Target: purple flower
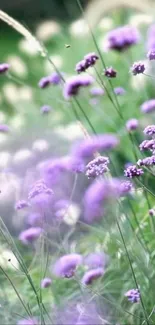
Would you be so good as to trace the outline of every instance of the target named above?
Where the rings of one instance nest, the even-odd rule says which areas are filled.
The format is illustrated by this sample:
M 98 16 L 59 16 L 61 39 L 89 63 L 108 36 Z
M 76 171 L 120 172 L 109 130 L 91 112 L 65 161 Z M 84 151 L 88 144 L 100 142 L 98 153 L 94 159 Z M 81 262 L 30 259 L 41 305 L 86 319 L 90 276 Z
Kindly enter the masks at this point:
M 143 175 L 144 172 L 143 171 L 141 168 L 137 168 L 136 165 L 132 165 L 130 166 L 124 170 L 124 175 L 129 178 L 138 177 L 142 175 Z
M 104 72 L 104 75 L 109 78 L 115 78 L 117 74 L 117 71 L 115 70 L 111 67 L 107 68 L 106 68 Z
M 130 192 L 131 192 L 131 191 L 133 188 L 133 186 L 131 182 L 129 181 L 123 181 L 120 185 L 120 196 L 122 196 Z
M 27 244 L 26 245 L 33 242 L 34 241 L 39 238 L 41 234 L 44 231 L 39 227 L 32 227 L 20 233 L 19 238 L 19 240 L 23 242 L 23 244 Z
M 144 130 L 144 134 L 149 135 L 155 135 L 155 125 L 151 125 L 147 126 Z
M 3 133 L 8 133 L 10 130 L 8 125 L 4 124 L 0 124 L 0 132 Z
M 56 72 L 54 72 L 49 76 L 50 80 L 50 83 L 54 85 L 56 85 L 60 84 L 61 81 L 63 77 L 63 72 L 62 74 L 55 71 Z
M 57 260 L 53 268 L 52 269 L 53 274 L 54 274 L 58 277 L 62 277 L 69 278 L 73 277 L 77 268 L 82 262 L 82 256 L 79 254 L 69 254 L 61 257 Z
M 150 166 L 155 165 L 155 156 L 150 156 L 152 157 L 147 157 L 143 159 L 139 159 L 137 163 L 139 167 L 140 166 Z
M 144 102 L 141 106 L 141 111 L 144 113 L 150 113 L 154 111 L 155 109 L 155 99 L 151 99 L 149 100 Z
M 87 75 L 79 75 L 71 77 L 65 82 L 64 89 L 63 93 L 65 98 L 68 99 L 74 96 L 78 95 L 79 91 L 81 87 L 86 87 L 91 85 L 94 81 L 94 80 L 91 76 Z
M 125 293 L 125 297 L 127 297 L 130 302 L 135 303 L 139 303 L 140 299 L 140 293 L 139 289 L 132 289 L 130 290 Z
M 51 106 L 45 105 L 40 108 L 42 109 L 40 109 L 42 114 L 48 114 L 51 110 Z
M 103 89 L 98 87 L 95 87 L 90 90 L 90 94 L 93 96 L 100 96 L 104 95 L 104 90 Z
M 84 262 L 85 265 L 92 269 L 95 268 L 101 267 L 102 268 L 104 267 L 107 261 L 107 256 L 103 253 L 99 253 L 95 252 L 97 253 L 91 253 L 85 257 Z
M 10 65 L 6 63 L 2 63 L 1 65 L 0 63 L 0 74 L 2 74 L 8 71 L 10 66 Z
M 147 58 L 150 60 L 155 60 L 155 49 L 153 49 L 149 51 L 147 55 Z
M 51 285 L 52 281 L 50 278 L 44 278 L 43 280 L 42 278 L 41 284 L 41 288 L 47 288 Z
M 139 123 L 137 119 L 133 118 L 131 119 L 129 119 L 126 123 L 126 127 L 129 132 L 132 131 L 136 130 L 138 127 Z
M 51 84 L 50 77 L 51 76 L 47 76 L 47 77 L 40 78 L 42 79 L 40 80 L 38 86 L 39 84 L 39 87 L 43 89 L 47 87 Z
M 94 52 L 90 53 L 88 53 L 88 54 L 84 56 L 84 59 L 87 63 L 87 65 L 92 66 L 94 65 L 99 58 L 99 56 Z
M 15 210 L 19 210 L 29 207 L 29 205 L 27 201 L 23 200 L 19 200 L 15 205 Z
M 103 174 L 109 171 L 108 166 L 107 168 L 107 164 L 109 164 L 109 159 L 108 157 L 98 156 L 98 157 L 89 162 L 86 167 L 86 176 L 89 178 L 93 177 L 94 178 Z
M 140 35 L 137 29 L 131 26 L 126 25 L 126 26 L 119 27 L 111 31 L 107 34 L 106 41 L 107 44 L 106 45 L 107 49 L 110 49 L 115 50 L 120 52 L 125 50 L 129 48 L 129 47 L 138 43 L 140 39 Z
M 149 215 L 152 217 L 154 217 L 155 215 L 155 210 L 154 209 L 150 209 L 149 211 Z
M 32 200 L 33 199 L 39 195 L 41 194 L 45 194 L 49 196 L 53 196 L 53 191 L 49 188 L 48 188 L 43 180 L 40 180 L 36 182 L 32 187 L 28 195 L 28 200 Z
M 141 151 L 150 150 L 150 151 L 154 151 L 155 149 L 155 140 L 153 139 L 151 140 L 145 140 L 141 143 L 139 147 Z
M 84 60 L 79 61 L 76 65 L 75 70 L 77 73 L 85 72 L 86 70 L 89 66 L 87 66 L 87 64 L 86 60 L 82 59 Z
M 82 284 L 87 285 L 91 285 L 93 281 L 98 279 L 99 278 L 103 276 L 104 272 L 103 268 L 99 268 L 101 267 L 87 271 L 84 275 L 82 279 Z
M 126 92 L 124 88 L 120 87 L 116 87 L 115 89 L 114 87 L 114 92 L 116 95 L 120 95 L 120 96 L 125 94 Z
M 145 64 L 141 62 L 135 62 L 131 68 L 131 71 L 133 75 L 141 74 L 144 73 L 145 69 Z
M 83 158 L 87 158 L 92 156 L 95 152 L 100 151 L 104 151 L 109 150 L 114 148 L 119 144 L 119 140 L 118 139 L 115 135 L 111 134 L 102 134 L 98 135 L 95 135 L 88 138 L 79 143 L 76 147 L 73 148 L 73 155 L 74 155 L 82 159 Z
M 20 325 L 38 325 L 38 321 L 34 318 L 26 318 L 28 319 L 23 319 L 19 320 L 17 324 Z

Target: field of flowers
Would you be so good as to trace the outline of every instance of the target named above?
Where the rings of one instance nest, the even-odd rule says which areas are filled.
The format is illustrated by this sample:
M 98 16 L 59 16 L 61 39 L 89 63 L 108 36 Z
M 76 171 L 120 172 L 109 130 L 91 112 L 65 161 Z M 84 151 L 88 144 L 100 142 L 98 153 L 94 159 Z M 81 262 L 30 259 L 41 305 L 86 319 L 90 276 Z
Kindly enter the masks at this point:
M 0 324 L 11 325 L 149 325 L 155 324 L 155 185 L 155 123 L 155 25 L 153 16 L 128 12 L 123 16 L 120 10 L 120 14 L 106 16 L 92 30 L 86 20 L 82 18 L 68 26 L 61 26 L 58 22 L 50 21 L 40 23 L 32 35 L 29 29 L 0 12 L 0 18 L 10 25 L 1 35 L 2 49 L 0 53 L 0 223 Z

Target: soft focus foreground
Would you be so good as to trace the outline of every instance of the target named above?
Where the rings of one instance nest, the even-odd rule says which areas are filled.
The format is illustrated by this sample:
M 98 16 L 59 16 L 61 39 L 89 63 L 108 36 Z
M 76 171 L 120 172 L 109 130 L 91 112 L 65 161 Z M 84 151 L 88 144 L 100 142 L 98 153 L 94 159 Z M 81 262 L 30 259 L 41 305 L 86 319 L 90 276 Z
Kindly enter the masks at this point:
M 81 19 L 68 26 L 60 26 L 57 22 L 49 21 L 39 24 L 35 33 L 36 37 L 16 38 L 16 31 L 11 31 L 14 42 L 9 51 L 5 43 L 1 54 L 0 75 L 1 90 L 0 99 L 0 180 L 1 184 L 0 203 L 1 208 L 0 231 L 0 277 L 1 281 L 0 302 L 1 324 L 35 325 L 44 324 L 66 325 L 131 324 L 150 325 L 155 323 L 154 307 L 155 303 L 154 283 L 155 279 L 155 263 L 154 259 L 155 245 L 155 188 L 154 184 L 155 170 L 155 97 L 154 93 L 155 71 L 155 32 L 154 17 L 127 12 L 124 23 L 118 11 L 114 20 L 113 15 L 103 18 L 96 27 L 91 30 L 86 20 Z

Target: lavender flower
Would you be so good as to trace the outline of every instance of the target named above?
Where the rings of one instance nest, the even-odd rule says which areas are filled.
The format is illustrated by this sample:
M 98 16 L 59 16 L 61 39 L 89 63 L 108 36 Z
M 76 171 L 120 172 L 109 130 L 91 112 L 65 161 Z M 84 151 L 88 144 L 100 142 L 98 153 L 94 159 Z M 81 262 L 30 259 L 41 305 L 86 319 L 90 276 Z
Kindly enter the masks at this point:
M 98 267 L 102 268 L 104 267 L 107 261 L 107 257 L 104 253 L 100 253 L 96 252 L 97 253 L 91 253 L 86 256 L 84 260 L 84 264 L 90 268 L 91 269 L 96 268 L 100 268 Z
M 86 60 L 82 59 L 84 60 L 79 61 L 76 65 L 75 70 L 77 73 L 85 72 L 86 70 L 89 66 L 87 66 L 87 64 Z
M 29 207 L 29 205 L 27 201 L 23 200 L 19 200 L 15 205 L 15 210 L 19 210 Z
M 22 319 L 18 321 L 18 325 L 38 325 L 38 321 L 34 318 L 28 318 L 26 319 Z
M 49 196 L 53 196 L 53 191 L 49 188 L 48 188 L 43 180 L 40 180 L 36 182 L 31 189 L 28 195 L 28 200 L 32 200 L 33 199 L 36 197 L 41 194 L 45 194 Z
M 107 34 L 106 41 L 106 45 L 107 49 L 110 49 L 115 50 L 120 52 L 125 50 L 134 45 L 138 43 L 140 39 L 140 35 L 137 29 L 131 26 L 121 26 L 123 27 L 119 27 L 111 31 Z
M 147 126 L 144 130 L 144 134 L 149 135 L 155 135 L 155 125 L 151 125 Z
M 131 182 L 129 181 L 123 181 L 122 183 L 121 181 L 120 188 L 120 196 L 124 196 L 125 194 L 130 193 L 133 188 L 133 186 Z
M 43 280 L 42 278 L 41 284 L 41 288 L 47 288 L 51 285 L 52 281 L 50 278 L 44 278 Z
M 155 165 L 155 156 L 150 156 L 152 157 L 147 157 L 143 159 L 139 159 L 137 163 L 139 167 L 140 166 L 150 166 Z
M 152 217 L 154 217 L 155 215 L 155 210 L 154 209 L 150 209 L 149 211 L 149 215 Z
M 117 74 L 117 71 L 115 70 L 111 67 L 107 68 L 106 68 L 104 72 L 104 75 L 109 78 L 115 78 Z
M 129 132 L 132 131 L 136 130 L 138 127 L 139 123 L 137 119 L 133 118 L 131 119 L 126 122 L 126 127 Z
M 125 297 L 127 297 L 130 302 L 135 303 L 139 303 L 140 299 L 140 293 L 139 289 L 132 289 L 130 290 L 125 293 Z
M 10 67 L 9 64 L 5 63 L 1 63 L 3 64 L 0 64 L 0 74 L 2 74 L 8 71 Z
M 0 124 L 0 132 L 3 133 L 8 133 L 9 131 L 10 130 L 8 125 L 4 124 Z
M 155 109 L 155 99 L 151 99 L 145 102 L 141 105 L 141 111 L 144 113 L 150 113 L 154 111 Z
M 51 111 L 51 107 L 47 105 L 45 105 L 40 108 L 42 109 L 40 109 L 42 114 L 47 114 Z
M 68 99 L 74 96 L 78 95 L 79 91 L 81 87 L 87 87 L 91 85 L 94 81 L 94 80 L 91 76 L 85 75 L 77 75 L 79 76 L 74 76 L 69 78 L 66 82 L 64 86 L 64 90 L 63 93 L 65 98 Z
M 19 240 L 23 242 L 23 244 L 27 244 L 26 245 L 33 242 L 34 241 L 39 238 L 43 230 L 39 227 L 34 227 L 30 228 L 20 233 L 19 238 Z
M 87 271 L 84 275 L 82 279 L 82 284 L 87 285 L 91 285 L 93 281 L 103 276 L 104 272 L 103 268 L 99 268 L 101 267 Z
M 103 89 L 98 87 L 95 87 L 90 90 L 90 94 L 93 96 L 100 96 L 104 95 L 104 90 Z
M 99 134 L 101 135 L 91 136 L 91 137 L 86 139 L 81 142 L 76 146 L 73 149 L 73 155 L 80 158 L 81 159 L 89 157 L 91 157 L 95 152 L 100 151 L 106 151 L 114 148 L 119 144 L 119 140 L 118 139 L 115 135 L 111 134 Z
M 70 278 L 74 276 L 76 269 L 82 262 L 82 256 L 78 254 L 68 254 L 70 255 L 65 255 L 59 258 L 56 262 L 52 270 L 52 271 L 57 277 L 61 277 Z
M 125 92 L 126 92 L 124 88 L 120 87 L 116 87 L 115 89 L 114 87 L 114 93 L 119 96 L 120 94 L 120 96 L 125 94 Z
M 124 172 L 125 176 L 129 178 L 138 177 L 142 175 L 143 175 L 144 172 L 143 171 L 140 167 L 139 169 L 135 166 L 137 165 L 134 165 L 130 166 L 127 168 L 126 169 Z
M 144 73 L 145 69 L 145 64 L 141 62 L 135 62 L 131 68 L 131 71 L 133 75 L 141 74 Z
M 94 66 L 96 62 L 99 58 L 97 54 L 96 56 L 96 53 L 92 52 L 94 53 L 88 53 L 88 54 L 84 56 L 84 59 L 76 64 L 76 68 L 74 69 L 78 72 L 77 73 L 85 72 L 89 67 Z
M 108 166 L 107 168 L 107 164 L 109 164 L 109 159 L 107 157 L 99 156 L 98 157 L 89 162 L 86 167 L 86 176 L 89 178 L 93 177 L 93 178 L 103 174 L 109 171 Z
M 141 151 L 150 150 L 150 151 L 154 151 L 155 149 L 155 140 L 153 139 L 151 140 L 145 140 L 141 143 L 139 147 Z
M 147 55 L 147 58 L 150 60 L 155 60 L 155 49 L 153 49 L 149 51 Z
M 50 76 L 45 77 L 41 78 L 41 80 L 39 82 L 38 86 L 43 89 L 47 87 L 51 84 Z

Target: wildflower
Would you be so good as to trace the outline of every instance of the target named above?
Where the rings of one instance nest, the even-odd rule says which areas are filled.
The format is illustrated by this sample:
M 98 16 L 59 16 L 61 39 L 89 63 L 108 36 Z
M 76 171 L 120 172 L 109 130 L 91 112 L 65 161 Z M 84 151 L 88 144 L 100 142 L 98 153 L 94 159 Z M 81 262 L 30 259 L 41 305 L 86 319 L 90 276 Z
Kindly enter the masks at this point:
M 2 74 L 8 71 L 10 66 L 8 66 L 10 65 L 6 63 L 2 63 L 1 65 L 0 63 L 0 74 Z
M 53 191 L 49 188 L 48 188 L 43 180 L 38 180 L 40 181 L 37 181 L 31 189 L 28 195 L 28 200 L 34 199 L 36 197 L 41 194 L 45 194 L 49 196 L 53 196 Z
M 82 284 L 87 285 L 91 285 L 93 281 L 103 276 L 104 272 L 103 268 L 99 268 L 101 267 L 87 271 L 84 275 L 82 279 Z
M 64 92 L 63 90 L 64 96 L 67 100 L 73 96 L 79 95 L 78 94 L 81 87 L 86 87 L 91 85 L 94 81 L 94 80 L 91 76 L 87 75 L 77 75 L 79 76 L 74 76 L 69 78 L 66 82 L 64 86 Z
M 29 206 L 28 202 L 24 200 L 22 200 L 18 201 L 15 205 L 15 209 L 17 210 L 20 210 L 28 207 Z
M 126 92 L 124 88 L 120 87 L 116 87 L 114 88 L 114 92 L 116 95 L 120 95 L 120 96 L 125 94 L 125 92 Z
M 144 102 L 141 106 L 141 111 L 144 113 L 150 113 L 154 111 L 155 109 L 155 99 L 151 99 L 149 100 Z
M 98 157 L 89 162 L 86 167 L 86 175 L 88 178 L 95 177 L 96 177 L 105 173 L 109 171 L 108 166 L 107 168 L 107 164 L 109 164 L 109 159 L 107 157 L 99 156 Z
M 155 60 L 155 49 L 153 49 L 149 51 L 147 55 L 147 58 L 150 60 Z
M 105 134 L 95 135 L 82 141 L 77 145 L 73 148 L 73 155 L 82 159 L 85 158 L 92 156 L 95 152 L 100 151 L 105 151 L 110 150 L 116 147 L 119 143 L 119 141 L 117 137 L 113 134 L 112 134 L 108 133 L 110 134 Z
M 97 268 L 103 268 L 105 265 L 107 261 L 107 256 L 103 253 L 97 252 L 95 253 L 91 253 L 86 256 L 84 260 L 84 264 L 90 268 L 90 269 Z
M 144 73 L 145 69 L 145 64 L 141 62 L 135 62 L 131 68 L 131 71 L 133 75 L 141 74 Z
M 155 135 L 155 125 L 151 125 L 147 126 L 144 130 L 144 134 L 149 135 Z
M 150 209 L 149 211 L 149 215 L 152 217 L 154 217 L 155 215 L 155 210 L 154 209 Z
M 61 257 L 57 260 L 52 270 L 53 273 L 58 277 L 62 277 L 69 278 L 73 277 L 77 268 L 82 262 L 82 256 L 79 254 L 69 254 Z
M 9 131 L 10 130 L 8 125 L 4 124 L 0 124 L 0 132 L 3 133 L 8 133 Z
M 55 71 L 49 76 L 50 80 L 50 83 L 54 85 L 56 85 L 60 84 L 60 83 L 63 78 L 63 73 L 59 73 Z
M 52 281 L 50 278 L 44 278 L 43 280 L 42 278 L 41 284 L 41 288 L 47 288 L 51 285 Z
M 94 53 L 89 53 L 86 55 L 85 55 L 83 60 L 77 63 L 76 68 L 75 70 L 79 73 L 81 72 L 85 72 L 88 68 L 94 66 L 96 62 L 99 58 L 97 54 L 96 56 L 96 53 L 92 52 Z
M 40 109 L 42 114 L 47 114 L 51 111 L 51 107 L 47 105 L 45 105 L 40 108 L 42 109 Z
M 139 159 L 137 163 L 139 167 L 140 166 L 150 166 L 155 165 L 155 156 L 150 156 L 152 157 L 147 157 L 143 159 Z
M 126 26 L 119 27 L 111 31 L 107 34 L 106 41 L 106 45 L 107 49 L 110 49 L 115 50 L 120 52 L 125 50 L 132 46 L 133 45 L 137 44 L 139 41 L 140 37 L 139 33 L 137 29 L 131 26 Z
M 84 59 L 80 61 L 76 64 L 75 71 L 78 73 L 85 72 L 88 67 L 85 60 Z
M 139 147 L 141 151 L 150 150 L 151 151 L 155 150 L 155 140 L 153 139 L 151 140 L 145 140 L 141 143 Z
M 138 128 L 138 124 L 139 124 L 138 120 L 134 118 L 131 119 L 126 122 L 126 127 L 129 132 L 132 131 L 136 130 Z
M 123 181 L 122 183 L 121 181 L 120 188 L 120 196 L 124 196 L 123 195 L 128 193 L 132 190 L 133 186 L 131 182 L 129 181 Z
M 139 169 L 135 166 L 137 165 L 132 165 L 128 167 L 127 167 L 125 171 L 124 172 L 125 176 L 129 178 L 138 177 L 142 175 L 144 173 L 142 169 L 140 167 Z
M 100 96 L 104 95 L 104 91 L 103 88 L 95 87 L 90 90 L 90 94 L 93 96 Z
M 117 74 L 117 71 L 115 70 L 111 67 L 107 68 L 106 68 L 104 72 L 104 75 L 109 78 L 115 78 Z
M 23 244 L 27 244 L 31 243 L 40 237 L 41 234 L 43 230 L 39 227 L 32 227 L 26 230 L 21 232 L 19 236 L 19 240 L 23 242 Z
M 17 325 L 38 325 L 38 321 L 34 318 L 28 318 L 26 319 L 22 319 L 18 321 Z
M 40 80 L 38 86 L 39 84 L 39 87 L 43 89 L 47 87 L 51 84 L 50 76 L 46 76 L 48 77 L 44 77 Z
M 140 293 L 139 289 L 132 289 L 130 290 L 125 293 L 125 297 L 127 297 L 130 302 L 135 303 L 139 303 L 140 299 Z

